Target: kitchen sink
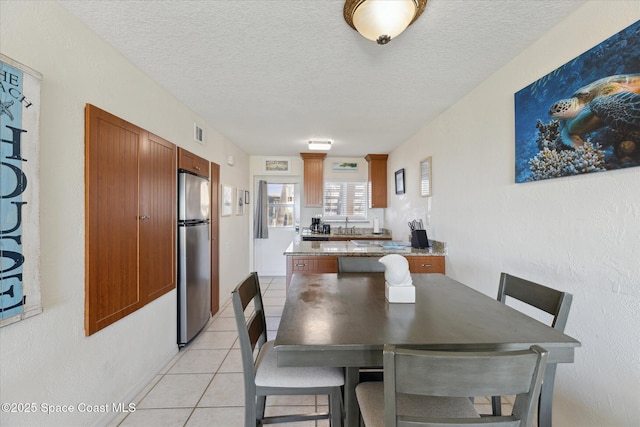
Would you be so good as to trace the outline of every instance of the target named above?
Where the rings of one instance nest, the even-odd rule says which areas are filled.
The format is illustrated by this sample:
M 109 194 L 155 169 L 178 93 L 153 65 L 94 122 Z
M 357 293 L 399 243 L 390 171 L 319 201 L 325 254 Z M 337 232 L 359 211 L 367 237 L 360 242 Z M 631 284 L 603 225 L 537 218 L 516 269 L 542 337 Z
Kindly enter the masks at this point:
M 406 242 L 399 241 L 383 240 L 351 240 L 351 244 L 352 243 L 357 246 L 376 246 L 381 247 L 386 250 L 404 250 L 408 247 Z
M 350 242 L 357 246 L 381 246 L 382 241 L 374 240 L 351 240 Z

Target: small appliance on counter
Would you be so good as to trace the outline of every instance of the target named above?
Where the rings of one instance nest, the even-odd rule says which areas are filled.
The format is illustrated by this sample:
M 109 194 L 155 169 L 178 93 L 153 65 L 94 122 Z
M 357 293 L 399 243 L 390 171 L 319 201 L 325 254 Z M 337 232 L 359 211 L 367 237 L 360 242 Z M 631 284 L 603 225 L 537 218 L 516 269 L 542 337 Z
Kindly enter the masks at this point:
M 330 224 L 324 223 L 322 226 L 322 233 L 325 234 L 329 234 L 331 233 L 331 229 Z
M 310 228 L 311 232 L 314 233 L 318 233 L 322 232 L 321 217 L 320 215 L 315 215 L 317 216 L 312 217 L 312 222 Z

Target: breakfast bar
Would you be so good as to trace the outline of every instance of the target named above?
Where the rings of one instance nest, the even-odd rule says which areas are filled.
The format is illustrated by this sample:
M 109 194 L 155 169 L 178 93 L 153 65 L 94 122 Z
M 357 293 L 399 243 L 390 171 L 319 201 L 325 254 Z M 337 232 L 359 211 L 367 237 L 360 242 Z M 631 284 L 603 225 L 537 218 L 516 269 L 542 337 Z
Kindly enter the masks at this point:
M 438 273 L 445 274 L 445 257 L 447 253 L 446 243 L 429 239 L 429 247 L 423 249 L 413 248 L 406 242 L 387 240 L 359 240 L 355 239 L 347 241 L 295 241 L 291 243 L 284 253 L 286 257 L 286 285 L 288 290 L 292 274 L 305 274 L 338 273 L 338 257 L 382 257 L 392 253 L 399 254 L 407 258 L 411 273 Z

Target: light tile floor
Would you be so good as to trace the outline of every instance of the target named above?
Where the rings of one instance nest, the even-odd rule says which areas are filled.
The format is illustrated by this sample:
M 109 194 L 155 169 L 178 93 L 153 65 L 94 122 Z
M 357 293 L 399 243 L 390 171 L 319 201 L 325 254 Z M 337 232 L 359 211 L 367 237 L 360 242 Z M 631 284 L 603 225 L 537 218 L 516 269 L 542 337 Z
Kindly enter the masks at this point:
M 200 426 L 217 427 L 227 427 L 244 426 L 244 402 L 242 368 L 233 309 L 228 298 L 222 296 L 223 306 L 194 341 L 180 351 L 176 356 L 143 390 L 134 400 L 136 411 L 122 414 L 111 423 L 109 427 L 165 427 L 196 427 Z M 269 339 L 275 338 L 285 299 L 285 277 L 260 277 Z M 327 401 L 324 396 L 285 396 L 267 399 L 267 414 L 326 411 Z M 476 407 L 480 413 L 490 413 L 491 407 L 489 398 L 476 399 Z M 273 424 L 294 427 L 316 427 L 316 422 Z M 508 396 L 503 402 L 503 413 L 511 413 L 511 400 Z M 329 426 L 327 421 L 317 421 L 317 427 Z

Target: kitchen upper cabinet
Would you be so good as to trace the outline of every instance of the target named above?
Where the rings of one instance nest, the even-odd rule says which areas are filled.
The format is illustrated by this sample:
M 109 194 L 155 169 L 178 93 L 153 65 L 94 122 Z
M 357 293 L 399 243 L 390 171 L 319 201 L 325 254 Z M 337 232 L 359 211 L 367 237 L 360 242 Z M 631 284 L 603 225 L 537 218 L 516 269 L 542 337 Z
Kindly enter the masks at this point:
M 179 148 L 178 151 L 178 168 L 191 172 L 197 175 L 202 176 L 209 178 L 209 162 L 205 159 L 198 156 L 186 150 Z
M 304 160 L 304 207 L 323 207 L 323 161 L 327 154 L 325 153 L 300 153 L 301 158 Z
M 387 164 L 388 154 L 368 154 L 365 158 L 368 163 L 368 176 L 369 208 L 387 208 Z
M 85 113 L 85 269 L 85 334 L 90 335 L 135 311 L 154 299 L 175 288 L 176 278 L 175 262 L 176 214 L 176 149 L 175 145 L 92 105 L 87 105 Z

